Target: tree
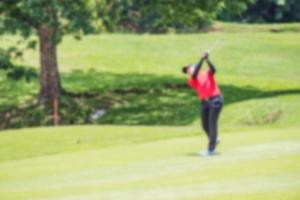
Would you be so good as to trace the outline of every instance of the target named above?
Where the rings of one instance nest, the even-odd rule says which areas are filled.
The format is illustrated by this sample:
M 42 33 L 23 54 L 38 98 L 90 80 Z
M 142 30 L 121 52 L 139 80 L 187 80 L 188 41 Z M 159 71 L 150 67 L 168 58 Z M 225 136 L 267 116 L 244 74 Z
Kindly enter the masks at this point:
M 232 13 L 239 13 L 247 8 L 247 4 L 252 2 L 255 0 L 188 0 L 184 1 L 180 0 L 164 0 L 166 1 L 157 0 L 102 0 L 98 7 L 98 16 L 102 18 L 108 31 L 123 31 L 146 32 L 164 32 L 170 29 L 174 29 L 178 31 L 197 31 L 206 26 L 214 19 L 219 11 L 225 9 Z
M 229 15 L 229 14 L 226 9 L 220 16 L 221 19 L 230 20 L 240 21 L 253 22 L 271 22 L 269 23 L 278 22 L 295 22 L 300 21 L 300 1 L 298 0 L 257 0 L 254 4 L 249 6 L 246 10 L 238 15 Z
M 298 0 L 258 0 L 254 5 L 249 7 L 242 15 L 243 18 L 250 22 L 291 22 L 300 21 L 300 1 Z
M 0 33 L 20 34 L 25 40 L 29 41 L 29 45 L 34 46 L 35 42 L 36 41 L 28 40 L 30 36 L 34 34 L 38 37 L 40 57 L 40 87 L 39 98 L 40 102 L 47 103 L 52 101 L 55 96 L 59 96 L 62 92 L 62 88 L 58 69 L 57 56 L 57 46 L 61 41 L 64 35 L 72 33 L 77 36 L 92 32 L 93 28 L 91 19 L 93 18 L 92 13 L 89 8 L 87 1 L 83 0 L 1 0 L 0 5 Z

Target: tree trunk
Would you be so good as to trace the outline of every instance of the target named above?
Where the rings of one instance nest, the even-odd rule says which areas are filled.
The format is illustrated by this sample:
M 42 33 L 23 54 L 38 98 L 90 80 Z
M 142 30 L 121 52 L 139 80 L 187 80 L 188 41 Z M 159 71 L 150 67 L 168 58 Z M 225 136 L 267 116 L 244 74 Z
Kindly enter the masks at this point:
M 46 25 L 42 25 L 38 30 L 39 39 L 40 45 L 40 63 L 41 67 L 40 74 L 40 86 L 39 101 L 43 103 L 52 103 L 54 98 L 59 96 L 62 90 L 61 87 L 59 74 L 58 70 L 56 50 L 56 45 L 53 41 L 53 37 L 55 33 L 55 29 L 50 27 Z

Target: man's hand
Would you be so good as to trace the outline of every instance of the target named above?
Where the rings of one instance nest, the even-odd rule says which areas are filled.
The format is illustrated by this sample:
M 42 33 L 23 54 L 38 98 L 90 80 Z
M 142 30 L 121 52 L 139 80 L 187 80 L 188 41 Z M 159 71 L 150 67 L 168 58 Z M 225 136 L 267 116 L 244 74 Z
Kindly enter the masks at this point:
M 203 57 L 204 59 L 208 59 L 209 55 L 209 53 L 208 52 L 204 52 Z

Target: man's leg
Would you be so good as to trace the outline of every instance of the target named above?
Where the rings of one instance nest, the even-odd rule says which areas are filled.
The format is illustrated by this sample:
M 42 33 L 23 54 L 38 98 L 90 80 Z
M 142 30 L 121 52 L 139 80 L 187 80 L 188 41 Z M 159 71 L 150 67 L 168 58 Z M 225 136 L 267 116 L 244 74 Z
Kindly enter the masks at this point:
M 200 106 L 201 121 L 203 130 L 204 130 L 209 140 L 209 108 L 208 103 L 204 102 L 202 102 Z
M 209 151 L 213 151 L 215 150 L 218 134 L 218 121 L 220 113 L 222 108 L 223 103 L 222 101 L 220 102 L 212 102 L 211 106 L 210 104 L 209 117 L 208 116 L 209 120 L 209 145 L 208 149 Z

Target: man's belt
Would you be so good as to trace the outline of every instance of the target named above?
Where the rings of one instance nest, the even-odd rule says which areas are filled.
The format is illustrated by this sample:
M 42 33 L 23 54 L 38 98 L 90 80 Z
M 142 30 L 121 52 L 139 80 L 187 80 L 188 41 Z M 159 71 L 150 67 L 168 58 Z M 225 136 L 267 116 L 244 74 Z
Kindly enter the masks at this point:
M 205 102 L 210 101 L 218 97 L 220 97 L 220 95 L 216 95 L 217 96 L 208 97 L 201 100 L 203 101 L 207 101 Z

